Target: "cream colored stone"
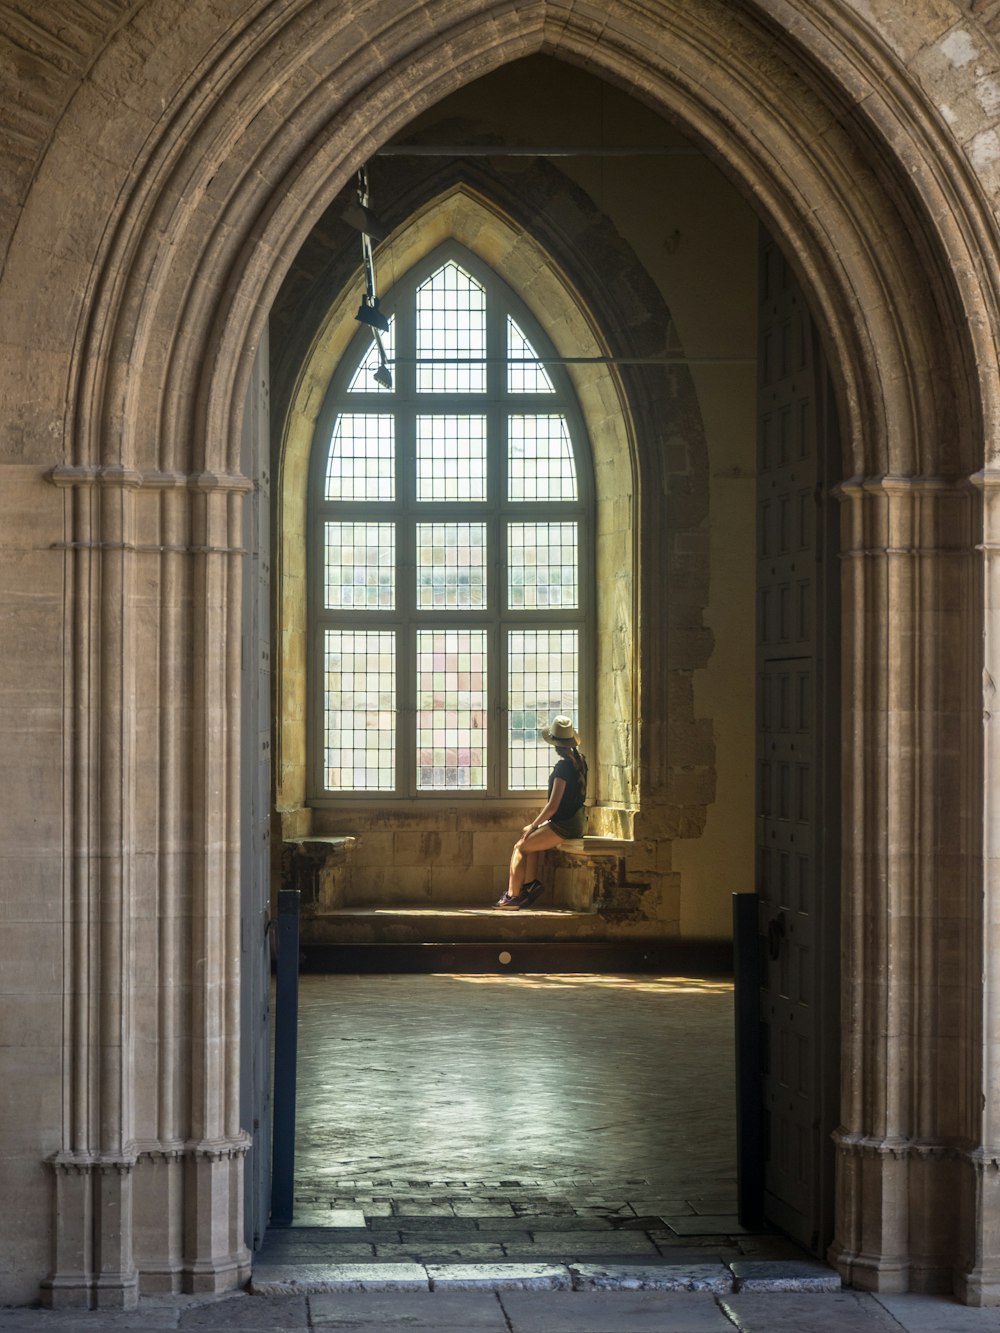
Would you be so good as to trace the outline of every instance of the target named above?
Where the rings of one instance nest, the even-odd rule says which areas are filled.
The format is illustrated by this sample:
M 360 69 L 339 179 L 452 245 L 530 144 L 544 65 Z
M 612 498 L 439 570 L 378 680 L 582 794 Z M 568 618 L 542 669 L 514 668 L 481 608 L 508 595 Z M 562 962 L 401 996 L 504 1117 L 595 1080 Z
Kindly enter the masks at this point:
M 551 162 L 609 217 L 670 312 L 642 328 L 642 303 L 622 284 L 620 345 L 751 356 L 750 293 L 754 219 L 723 179 L 727 174 L 780 238 L 815 305 L 843 421 L 842 475 L 878 478 L 846 498 L 843 625 L 844 961 L 837 1262 L 853 1281 L 883 1290 L 952 1280 L 972 1304 L 1000 1300 L 996 1024 L 996 652 L 995 501 L 989 476 L 961 501 L 909 479 L 968 476 L 997 454 L 997 65 L 991 13 L 937 0 L 837 0 L 820 13 L 803 4 L 620 3 L 602 29 L 586 7 L 470 9 L 445 32 L 405 5 L 391 18 L 310 0 L 251 33 L 236 5 L 151 0 L 122 24 L 56 1 L 25 57 L 19 28 L 5 34 L 11 133 L 5 136 L 0 381 L 5 461 L 25 464 L 4 496 L 2 744 L 4 883 L 35 866 L 2 900 L 4 976 L 49 1028 L 56 994 L 65 1006 L 65 1045 L 4 1046 L 0 1084 L 37 1097 L 34 1120 L 0 1118 L 0 1153 L 16 1134 L 32 1147 L 11 1170 L 0 1301 L 32 1299 L 55 1251 L 54 1303 L 127 1305 L 144 1284 L 218 1290 L 244 1280 L 239 1109 L 240 556 L 189 551 L 121 558 L 123 539 L 240 546 L 239 497 L 195 476 L 236 472 L 241 377 L 269 306 L 313 224 L 363 159 L 452 91 L 489 122 L 473 81 L 495 62 L 547 49 L 560 58 L 545 115 L 511 101 L 503 132 L 604 133 L 626 140 L 658 109 L 708 149 L 706 157 L 661 164 Z M 750 771 L 749 487 L 727 471 L 729 447 L 749 443 L 754 367 L 671 368 L 641 414 L 621 387 L 660 372 L 572 369 L 594 445 L 600 508 L 596 796 L 655 847 L 622 934 L 704 933 L 722 921 L 721 883 L 747 866 Z M 453 233 L 505 274 L 565 350 L 604 352 L 594 280 L 616 281 L 589 249 L 588 211 L 576 196 L 544 223 L 568 262 L 554 275 L 531 225 L 469 188 L 432 201 L 379 251 L 380 272 L 401 270 Z M 294 409 L 274 494 L 280 498 L 278 803 L 288 828 L 337 827 L 343 811 L 306 811 L 304 467 L 323 387 L 353 328 L 354 287 L 336 293 Z M 411 812 L 361 828 L 420 847 L 460 826 L 494 888 L 517 826 L 500 811 L 429 816 Z M 131 502 L 95 470 L 102 463 L 180 476 L 176 501 L 151 485 Z M 166 1171 L 131 1166 L 133 1115 L 184 1153 Z M 583 64 L 639 96 L 562 99 Z M 698 742 L 700 719 L 711 720 L 716 752 L 682 766 L 669 734 Z M 42 499 L 37 475 L 71 459 L 87 475 Z M 68 1145 L 81 1155 L 57 1169 L 55 1209 L 41 1161 Z M 398 895 L 394 866 L 371 863 L 371 892 Z M 85 1241 L 100 1238 L 101 1286 Z

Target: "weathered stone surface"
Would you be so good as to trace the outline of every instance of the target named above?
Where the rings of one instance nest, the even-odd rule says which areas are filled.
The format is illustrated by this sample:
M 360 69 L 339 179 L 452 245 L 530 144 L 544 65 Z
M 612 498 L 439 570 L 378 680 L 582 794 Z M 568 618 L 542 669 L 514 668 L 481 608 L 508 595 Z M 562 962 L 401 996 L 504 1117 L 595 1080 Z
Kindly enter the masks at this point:
M 826 1265 L 804 1261 L 786 1260 L 782 1261 L 738 1260 L 729 1264 L 735 1280 L 734 1285 L 737 1292 L 778 1292 L 789 1291 L 808 1292 L 839 1291 L 842 1285 L 840 1275 Z
M 598 1265 L 577 1264 L 571 1265 L 574 1287 L 583 1290 L 648 1290 L 729 1293 L 733 1288 L 732 1274 L 721 1264 L 648 1265 L 623 1263 Z
M 370 1263 L 316 1264 L 303 1264 L 267 1266 L 259 1265 L 254 1269 L 250 1290 L 256 1295 L 268 1297 L 328 1292 L 345 1292 L 424 1291 L 428 1289 L 428 1272 L 421 1264 L 400 1262 L 382 1263 L 374 1261 Z
M 565 1290 L 571 1286 L 571 1277 L 567 1268 L 559 1264 L 506 1262 L 501 1263 L 426 1265 L 433 1291 L 490 1289 L 498 1291 L 509 1290 L 539 1291 L 544 1290 Z

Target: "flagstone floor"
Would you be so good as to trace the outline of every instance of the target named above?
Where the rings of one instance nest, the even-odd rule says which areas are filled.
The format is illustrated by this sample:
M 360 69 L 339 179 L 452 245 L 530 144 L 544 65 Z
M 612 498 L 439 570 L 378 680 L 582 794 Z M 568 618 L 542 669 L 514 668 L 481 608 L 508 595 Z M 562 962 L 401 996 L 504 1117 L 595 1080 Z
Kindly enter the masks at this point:
M 290 1231 L 269 1231 L 261 1261 L 574 1262 L 691 1263 L 802 1256 L 781 1237 L 745 1234 L 736 1221 L 732 987 L 727 978 L 584 975 L 474 975 L 438 976 L 303 976 L 300 997 L 295 1223 Z

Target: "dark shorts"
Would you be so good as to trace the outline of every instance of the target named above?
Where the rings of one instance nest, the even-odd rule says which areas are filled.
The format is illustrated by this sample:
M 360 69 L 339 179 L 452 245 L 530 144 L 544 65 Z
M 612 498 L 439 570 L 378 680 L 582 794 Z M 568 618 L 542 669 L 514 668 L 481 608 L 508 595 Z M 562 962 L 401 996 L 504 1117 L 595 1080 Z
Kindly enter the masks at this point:
M 550 828 L 563 839 L 574 839 L 581 838 L 585 835 L 587 827 L 587 808 L 581 807 L 576 813 L 563 820 L 558 821 L 554 820 L 550 821 Z

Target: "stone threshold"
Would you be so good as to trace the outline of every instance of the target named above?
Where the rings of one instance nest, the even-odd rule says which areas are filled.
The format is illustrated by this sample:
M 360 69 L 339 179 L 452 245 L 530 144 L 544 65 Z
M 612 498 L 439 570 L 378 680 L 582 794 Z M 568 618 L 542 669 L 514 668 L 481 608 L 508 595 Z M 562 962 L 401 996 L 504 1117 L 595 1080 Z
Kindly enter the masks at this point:
M 249 1288 L 254 1296 L 305 1295 L 332 1292 L 403 1292 L 457 1290 L 532 1290 L 705 1292 L 720 1295 L 747 1292 L 782 1292 L 817 1293 L 841 1291 L 841 1276 L 822 1263 L 796 1260 L 769 1261 L 735 1260 L 729 1263 L 683 1265 L 631 1264 L 485 1263 L 421 1264 L 416 1262 L 319 1264 L 281 1263 L 255 1265 Z
M 507 973 L 655 973 L 665 976 L 732 978 L 732 950 L 730 942 L 647 938 L 581 939 L 518 938 L 514 930 L 492 932 L 490 940 L 404 940 L 320 942 L 304 928 L 301 945 L 302 971 L 316 973 Z M 499 914 L 495 916 L 518 917 L 517 913 Z

